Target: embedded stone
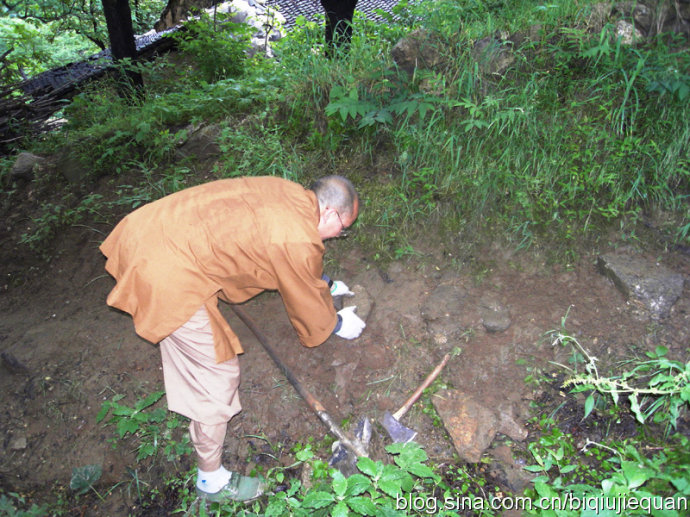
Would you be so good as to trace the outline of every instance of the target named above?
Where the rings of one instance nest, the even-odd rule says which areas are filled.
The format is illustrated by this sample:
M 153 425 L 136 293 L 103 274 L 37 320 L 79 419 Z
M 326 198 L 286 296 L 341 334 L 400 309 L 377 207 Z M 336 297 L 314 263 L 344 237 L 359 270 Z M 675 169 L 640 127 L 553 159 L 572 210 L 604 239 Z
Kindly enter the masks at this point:
M 433 399 L 433 404 L 443 423 L 461 459 L 470 463 L 478 463 L 483 453 L 490 445 L 498 431 L 498 419 L 493 412 L 475 401 L 472 397 L 456 390 L 446 390 L 438 393 Z
M 350 290 L 355 294 L 352 296 L 342 296 L 342 307 L 356 306 L 356 314 L 363 320 L 367 322 L 374 305 L 374 302 L 371 296 L 363 286 L 359 285 L 350 286 Z
M 628 299 L 635 299 L 642 303 L 650 313 L 653 319 L 661 319 L 668 316 L 672 307 L 682 294 L 685 279 L 682 274 L 676 273 L 658 263 L 624 254 L 605 254 L 597 258 L 597 265 L 600 272 L 612 280 L 617 289 Z
M 37 169 L 40 169 L 46 159 L 28 152 L 20 152 L 10 170 L 9 176 L 12 181 L 23 180 L 29 181 L 33 179 Z
M 508 329 L 512 322 L 509 309 L 500 304 L 495 300 L 489 298 L 485 298 L 480 301 L 479 307 L 479 311 L 482 323 L 486 330 L 493 333 L 498 332 L 502 332 Z

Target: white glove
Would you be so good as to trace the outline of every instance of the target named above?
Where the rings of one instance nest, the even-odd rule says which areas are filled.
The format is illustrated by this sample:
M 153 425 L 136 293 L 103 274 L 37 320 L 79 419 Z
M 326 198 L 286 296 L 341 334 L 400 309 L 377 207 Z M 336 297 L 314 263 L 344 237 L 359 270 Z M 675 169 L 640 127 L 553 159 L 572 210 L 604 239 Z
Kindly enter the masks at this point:
M 348 306 L 337 312 L 337 314 L 341 316 L 341 327 L 336 333 L 339 337 L 350 340 L 359 337 L 362 331 L 365 327 L 366 323 L 354 313 L 356 306 Z
M 337 281 L 333 281 L 332 285 L 330 289 L 331 295 L 334 297 L 343 295 L 354 296 L 354 294 L 344 282 L 335 280 Z

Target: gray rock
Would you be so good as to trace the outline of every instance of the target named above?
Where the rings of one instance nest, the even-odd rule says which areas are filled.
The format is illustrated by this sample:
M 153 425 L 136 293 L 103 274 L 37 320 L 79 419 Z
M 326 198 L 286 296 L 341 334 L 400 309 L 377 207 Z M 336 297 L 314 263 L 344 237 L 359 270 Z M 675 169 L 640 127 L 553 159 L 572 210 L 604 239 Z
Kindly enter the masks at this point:
M 27 440 L 26 436 L 23 432 L 19 432 L 11 438 L 8 445 L 8 449 L 12 451 L 19 451 L 27 449 Z
M 627 45 L 632 45 L 640 42 L 645 39 L 640 30 L 631 23 L 620 19 L 616 24 L 616 37 L 620 39 L 622 44 Z
M 367 322 L 374 305 L 374 302 L 371 296 L 363 286 L 359 285 L 350 286 L 350 290 L 354 293 L 354 296 L 342 296 L 342 303 L 343 307 L 356 306 L 357 308 L 355 312 L 361 319 Z
M 441 284 L 431 292 L 421 306 L 421 318 L 426 322 L 427 330 L 437 345 L 444 345 L 460 337 L 468 325 L 470 317 L 466 308 L 466 293 L 464 289 L 450 284 Z
M 495 410 L 495 413 L 498 419 L 498 431 L 516 441 L 522 441 L 527 438 L 528 434 L 527 430 L 518 420 L 515 416 L 514 407 L 509 401 L 505 400 L 499 404 Z
M 218 145 L 217 140 L 220 134 L 220 127 L 216 123 L 211 125 L 204 126 L 197 128 L 189 128 L 190 132 L 186 141 L 184 141 L 177 151 L 180 157 L 211 158 L 218 156 L 221 152 L 220 146 Z
M 597 258 L 597 265 L 600 272 L 612 280 L 614 284 L 624 295 L 628 299 L 633 299 L 641 302 L 650 313 L 653 319 L 659 319 L 667 317 L 672 307 L 681 295 L 684 284 L 684 276 L 674 272 L 662 265 L 638 258 L 622 254 L 605 254 Z
M 1 363 L 10 373 L 17 374 L 23 373 L 24 374 L 29 373 L 29 369 L 24 363 L 19 360 L 11 353 L 7 351 L 0 353 Z
M 496 461 L 489 464 L 489 471 L 497 473 L 495 477 L 504 478 L 509 489 L 514 493 L 521 493 L 535 476 L 535 475 L 523 469 L 526 463 L 524 459 L 515 459 L 511 450 L 507 445 L 499 445 L 497 448 L 487 451 Z M 503 516 L 508 516 L 504 512 Z
M 438 65 L 441 61 L 441 56 L 438 50 L 425 31 L 421 29 L 417 29 L 404 38 L 398 41 L 391 52 L 392 58 L 399 67 L 410 75 L 414 73 L 416 69 L 431 69 Z
M 248 17 L 249 13 L 245 11 L 245 12 L 240 11 L 232 17 L 229 21 L 233 23 L 244 23 Z
M 496 300 L 490 297 L 485 297 L 480 301 L 479 310 L 483 325 L 488 332 L 502 332 L 508 329 L 512 322 L 509 309 L 503 306 Z
M 602 2 L 600 3 L 591 5 L 589 13 L 586 19 L 586 26 L 590 32 L 600 32 L 608 21 L 612 11 L 612 7 L 609 2 Z
M 344 364 L 339 364 L 339 361 L 335 361 L 332 365 L 335 369 L 335 384 L 339 391 L 345 390 L 350 383 L 354 374 L 355 370 L 357 369 L 358 363 L 357 361 Z
M 37 171 L 40 170 L 46 159 L 28 152 L 20 152 L 10 170 L 9 176 L 11 181 L 15 181 L 22 180 L 29 181 L 33 179 Z
M 466 294 L 464 290 L 453 285 L 447 284 L 442 284 L 435 288 L 430 294 L 421 306 L 421 314 L 424 320 L 428 322 L 440 320 L 447 320 L 452 318 L 462 311 Z
M 635 1 L 627 1 L 614 4 L 613 11 L 616 15 L 625 17 L 626 18 L 632 18 L 637 29 L 642 31 L 648 33 L 652 27 L 654 19 L 654 14 L 648 6 L 642 3 Z
M 503 75 L 514 63 L 516 59 L 510 47 L 510 41 L 502 41 L 498 39 L 488 37 L 480 40 L 475 44 L 472 53 L 474 59 L 478 62 L 481 72 L 486 75 Z

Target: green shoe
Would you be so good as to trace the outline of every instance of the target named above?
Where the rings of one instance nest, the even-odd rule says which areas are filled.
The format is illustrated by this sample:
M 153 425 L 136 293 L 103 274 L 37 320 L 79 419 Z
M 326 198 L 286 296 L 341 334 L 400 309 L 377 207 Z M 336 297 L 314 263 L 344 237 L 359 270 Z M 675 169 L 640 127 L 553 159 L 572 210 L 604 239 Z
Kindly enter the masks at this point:
M 253 477 L 243 476 L 236 472 L 231 472 L 231 476 L 229 481 L 220 491 L 213 493 L 205 492 L 197 487 L 196 491 L 199 496 L 213 502 L 221 502 L 225 500 L 240 501 L 246 502 L 257 498 L 262 495 L 265 489 L 265 480 L 260 477 Z

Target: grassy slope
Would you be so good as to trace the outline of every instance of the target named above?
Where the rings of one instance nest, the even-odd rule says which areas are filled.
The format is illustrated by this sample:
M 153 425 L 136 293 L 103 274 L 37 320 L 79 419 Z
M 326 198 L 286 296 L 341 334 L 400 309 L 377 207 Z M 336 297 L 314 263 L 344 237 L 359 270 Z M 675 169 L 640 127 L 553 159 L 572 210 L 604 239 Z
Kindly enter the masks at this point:
M 400 12 L 403 23 L 376 25 L 359 20 L 350 55 L 328 62 L 318 47 L 322 28 L 307 25 L 277 46 L 278 61 L 256 59 L 238 68 L 237 42 L 201 27 L 179 54 L 146 66 L 147 89 L 143 102 L 129 106 L 106 81 L 81 94 L 64 113 L 69 122 L 61 132 L 44 137 L 31 147 L 40 154 L 62 154 L 94 175 L 108 178 L 110 194 L 89 193 L 90 180 L 79 190 L 45 177 L 34 185 L 38 193 L 52 191 L 53 197 L 36 202 L 33 225 L 19 239 L 35 250 L 49 253 L 48 240 L 62 226 L 105 218 L 112 221 L 135 206 L 200 181 L 243 174 L 275 174 L 307 183 L 313 176 L 332 171 L 352 176 L 366 200 L 356 239 L 375 258 L 382 260 L 413 254 L 416 234 L 437 234 L 451 251 L 476 244 L 483 228 L 494 238 L 505 238 L 522 247 L 547 242 L 571 256 L 585 240 L 602 235 L 602 229 L 634 233 L 636 221 L 651 219 L 667 241 L 687 242 L 690 226 L 687 201 L 689 170 L 687 150 L 690 139 L 688 97 L 690 57 L 666 37 L 635 46 L 621 46 L 603 25 L 592 32 L 585 23 L 589 18 L 588 2 L 467 2 L 433 2 L 418 13 Z M 599 451 L 574 464 L 575 444 L 548 421 L 541 422 L 545 435 L 531 447 L 535 471 L 544 477 L 535 486 L 535 497 L 572 492 L 641 494 L 643 489 L 662 496 L 688 492 L 681 482 L 688 463 L 681 446 L 644 458 L 625 444 L 615 444 L 618 463 Z M 389 55 L 392 45 L 412 28 L 424 25 L 441 58 L 437 67 L 408 77 L 396 70 Z M 219 156 L 181 157 L 179 147 L 195 126 L 217 124 Z M 511 34 L 512 46 L 503 38 L 492 39 L 488 49 L 509 49 L 513 64 L 501 75 L 486 73 L 483 59 L 472 51 L 476 42 L 498 33 Z M 444 486 L 428 475 L 426 491 Z M 586 480 L 578 489 L 567 486 L 571 479 Z M 14 201 L 11 186 L 5 189 L 5 200 Z M 339 481 L 323 492 L 340 491 Z M 415 457 L 403 470 L 418 466 Z M 374 494 L 386 502 L 385 491 Z
M 371 230 L 361 243 L 382 259 L 413 252 L 414 231 L 440 227 L 447 241 L 469 229 L 486 228 L 524 248 L 536 242 L 555 243 L 567 253 L 608 227 L 634 228 L 639 218 L 655 216 L 665 238 L 676 243 L 689 240 L 688 203 L 688 97 L 690 57 L 666 37 L 627 47 L 613 38 L 610 25 L 589 26 L 590 9 L 587 3 L 557 2 L 545 6 L 539 2 L 514 0 L 509 2 L 428 2 L 418 11 L 400 11 L 400 23 L 377 25 L 361 21 L 349 56 L 329 62 L 313 47 L 320 41 L 321 27 L 307 25 L 277 46 L 278 61 L 252 60 L 239 67 L 236 41 L 200 27 L 182 55 L 147 66 L 147 93 L 141 105 L 128 106 L 105 84 L 90 89 L 65 110 L 69 123 L 63 131 L 37 144 L 39 153 L 64 148 L 95 176 L 137 170 L 147 180 L 111 202 L 125 204 L 152 199 L 197 181 L 194 172 L 204 172 L 205 178 L 249 174 L 275 174 L 304 181 L 325 171 L 341 172 L 356 179 L 368 204 L 360 224 Z M 389 53 L 393 44 L 412 28 L 423 25 L 440 57 L 438 65 L 409 77 L 395 69 Z M 200 171 L 199 159 L 179 160 L 175 148 L 197 124 L 219 123 L 221 156 L 210 171 Z M 491 53 L 509 55 L 512 64 L 500 74 L 490 73 Z M 85 208 L 77 201 L 62 210 L 67 223 L 90 211 L 91 198 Z M 483 55 L 473 51 L 476 42 L 492 35 Z M 29 235 L 24 239 L 37 246 L 42 238 Z M 45 217 L 44 224 L 54 224 L 53 217 Z

